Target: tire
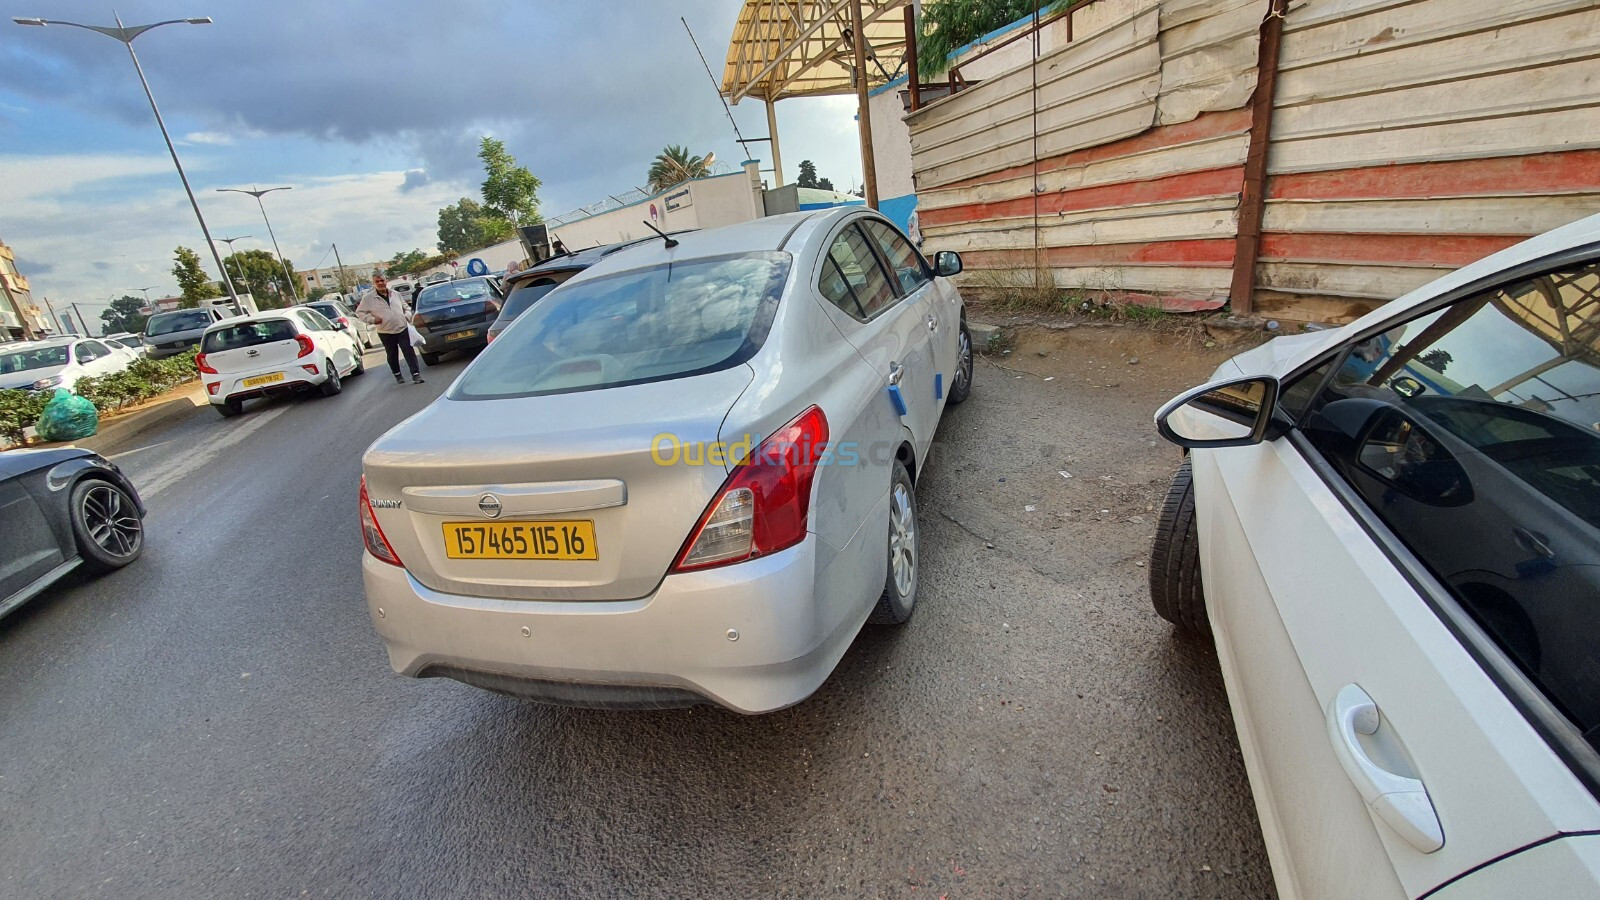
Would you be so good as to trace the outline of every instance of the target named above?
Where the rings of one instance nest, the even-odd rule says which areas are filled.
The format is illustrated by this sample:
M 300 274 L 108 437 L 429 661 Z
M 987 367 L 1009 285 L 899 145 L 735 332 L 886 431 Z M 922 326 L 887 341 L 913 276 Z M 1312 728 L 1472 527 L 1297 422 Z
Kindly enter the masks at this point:
M 974 360 L 971 335 L 964 317 L 960 323 L 958 346 L 958 363 L 957 370 L 953 376 L 950 390 L 947 399 L 947 405 L 956 405 L 965 401 L 970 394 L 972 382 Z
M 354 353 L 354 364 L 350 374 L 351 378 L 365 373 L 364 348 L 358 347 Z
M 868 621 L 874 624 L 898 625 L 908 621 L 914 612 L 918 585 L 919 555 L 917 544 L 917 515 L 915 491 L 910 477 L 903 463 L 895 461 L 890 493 L 890 519 L 887 542 L 888 564 L 884 588 Z
M 442 354 L 438 353 L 432 353 L 424 352 L 419 355 L 424 364 L 430 367 L 437 366 Z
M 319 385 L 318 389 L 322 396 L 329 397 L 339 394 L 342 390 L 342 381 L 336 364 L 332 357 L 325 357 L 324 364 L 327 371 L 327 379 Z
M 1175 473 L 1159 516 L 1149 564 L 1150 594 L 1155 611 L 1184 633 L 1208 637 L 1211 633 L 1204 597 L 1196 522 L 1191 462 L 1187 457 Z
M 114 483 L 96 478 L 86 478 L 74 486 L 69 498 L 69 511 L 74 539 L 84 566 L 95 573 L 109 572 L 131 563 L 141 555 L 143 547 L 143 529 L 137 506 L 126 491 Z
M 224 418 L 230 418 L 238 416 L 242 413 L 242 401 L 235 399 L 230 399 L 221 404 L 213 404 L 213 408 Z

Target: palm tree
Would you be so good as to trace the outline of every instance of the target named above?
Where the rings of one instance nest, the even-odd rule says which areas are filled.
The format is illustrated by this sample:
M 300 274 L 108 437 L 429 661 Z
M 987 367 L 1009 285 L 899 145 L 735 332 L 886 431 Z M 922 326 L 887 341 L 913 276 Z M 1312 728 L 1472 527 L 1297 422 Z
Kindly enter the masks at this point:
M 687 147 L 668 145 L 653 161 L 647 174 L 647 185 L 652 192 L 660 192 L 688 180 L 709 175 L 715 160 L 714 153 L 708 153 L 703 156 L 692 156 Z

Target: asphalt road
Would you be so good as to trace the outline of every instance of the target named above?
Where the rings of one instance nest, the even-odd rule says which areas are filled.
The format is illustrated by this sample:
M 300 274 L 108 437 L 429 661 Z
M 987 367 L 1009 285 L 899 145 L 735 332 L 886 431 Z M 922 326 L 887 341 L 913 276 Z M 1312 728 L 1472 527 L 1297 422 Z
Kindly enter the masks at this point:
M 908 627 L 865 630 L 824 688 L 799 707 L 755 719 L 709 708 L 654 712 L 602 712 L 539 707 L 440 680 L 412 681 L 391 675 L 361 600 L 356 494 L 359 455 L 371 440 L 442 392 L 461 362 L 428 370 L 429 384 L 396 386 L 379 366 L 334 398 L 273 402 L 226 421 L 203 409 L 118 456 L 150 504 L 147 553 L 136 565 L 98 580 L 70 577 L 0 624 L 0 894 L 7 897 L 582 896 L 1269 896 L 1271 881 L 1213 653 L 1178 639 L 1149 610 L 1140 562 L 1175 452 L 1149 443 L 1148 409 L 1216 364 L 1213 358 L 1142 370 L 1143 382 L 1109 387 L 1124 362 L 1106 334 L 1021 345 L 1003 369 L 980 363 L 972 401 L 948 413 L 922 487 L 924 572 L 918 612 Z

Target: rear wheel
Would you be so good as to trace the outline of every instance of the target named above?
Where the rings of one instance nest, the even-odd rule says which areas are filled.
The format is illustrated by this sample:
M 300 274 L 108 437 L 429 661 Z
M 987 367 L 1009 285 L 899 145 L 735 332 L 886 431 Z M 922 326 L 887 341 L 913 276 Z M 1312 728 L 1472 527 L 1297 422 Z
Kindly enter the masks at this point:
M 1191 462 L 1187 457 L 1175 474 L 1160 513 L 1150 559 L 1150 592 L 1155 611 L 1182 631 L 1195 635 L 1210 636 L 1210 628 L 1204 600 L 1195 512 Z
M 84 479 L 74 487 L 69 499 L 72 528 L 76 545 L 85 566 L 94 572 L 107 572 L 124 566 L 138 558 L 143 548 L 142 524 L 137 507 L 131 496 L 118 485 L 99 479 Z
M 339 374 L 337 365 L 332 357 L 326 357 L 324 361 L 327 372 L 327 379 L 317 387 L 323 397 L 330 397 L 342 392 L 342 381 Z
M 438 365 L 441 353 L 432 353 L 424 352 L 420 354 L 423 362 L 428 366 L 432 367 Z
M 364 373 L 365 367 L 363 348 L 357 347 L 353 354 L 354 364 L 350 374 L 352 376 L 360 375 Z
M 242 413 L 242 402 L 237 399 L 229 399 L 220 404 L 213 404 L 213 408 L 224 418 L 229 418 L 237 416 Z
M 868 621 L 876 624 L 903 624 L 914 612 L 918 582 L 917 510 L 914 489 L 908 472 L 903 463 L 897 461 L 894 465 L 890 496 L 889 524 L 887 545 L 888 565 L 885 587 Z

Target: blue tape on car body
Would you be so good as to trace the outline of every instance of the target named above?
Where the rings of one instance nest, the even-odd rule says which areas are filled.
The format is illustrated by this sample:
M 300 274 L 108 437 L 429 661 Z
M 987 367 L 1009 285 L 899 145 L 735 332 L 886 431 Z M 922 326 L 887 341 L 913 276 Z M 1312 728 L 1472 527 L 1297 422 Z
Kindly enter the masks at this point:
M 944 395 L 943 388 L 943 377 L 942 372 L 935 375 L 934 388 L 934 400 L 942 399 Z
M 887 388 L 890 399 L 898 415 L 904 417 L 907 413 L 908 409 L 904 398 L 898 385 L 891 385 Z

